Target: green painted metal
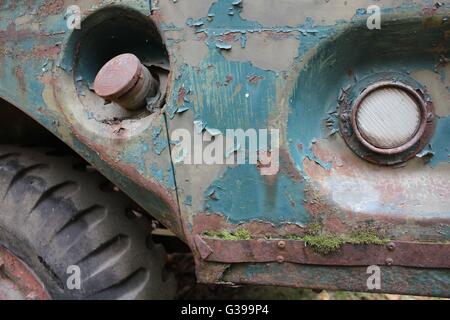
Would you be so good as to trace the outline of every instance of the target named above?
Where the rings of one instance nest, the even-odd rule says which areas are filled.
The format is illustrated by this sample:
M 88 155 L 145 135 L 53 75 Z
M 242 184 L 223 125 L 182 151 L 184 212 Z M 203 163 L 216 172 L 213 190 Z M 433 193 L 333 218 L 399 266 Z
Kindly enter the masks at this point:
M 319 225 L 326 234 L 345 235 L 359 228 L 371 227 L 387 238 L 401 241 L 448 242 L 450 234 L 450 167 L 450 67 L 448 63 L 450 42 L 449 2 L 385 0 L 376 3 L 381 9 L 381 30 L 369 30 L 366 25 L 370 1 L 254 0 L 104 1 L 53 1 L 37 0 L 32 2 L 0 1 L 0 96 L 27 113 L 79 153 L 152 214 L 187 242 L 197 254 L 194 236 L 209 231 L 232 230 L 244 226 L 256 237 L 282 237 L 292 233 L 301 237 L 311 225 Z M 385 79 L 414 83 L 432 100 L 436 110 L 436 129 L 428 147 L 407 163 L 397 167 L 378 166 L 362 160 L 349 149 L 340 135 L 336 109 L 343 91 L 359 92 L 372 82 Z M 276 176 L 262 176 L 257 165 L 186 165 L 170 157 L 177 143 L 170 138 L 177 128 L 195 132 L 195 122 L 203 132 L 225 133 L 226 129 L 280 129 L 280 170 Z M 128 51 L 170 70 L 164 109 L 141 114 L 123 114 L 97 106 L 89 87 L 100 66 L 113 56 Z M 318 285 L 307 282 L 305 269 L 294 267 L 269 267 L 249 265 L 230 267 L 205 262 L 196 254 L 199 277 L 203 281 L 251 282 L 360 290 L 362 285 L 350 284 L 337 278 L 356 274 L 355 268 L 307 267 Z M 421 270 L 421 277 L 434 279 L 435 290 L 425 289 L 424 282 L 415 276 L 415 270 L 400 268 L 388 274 L 408 283 L 397 287 L 392 280 L 385 291 L 449 295 L 448 270 Z M 80 30 L 68 30 L 65 17 L 66 9 L 71 3 L 79 6 L 84 20 Z

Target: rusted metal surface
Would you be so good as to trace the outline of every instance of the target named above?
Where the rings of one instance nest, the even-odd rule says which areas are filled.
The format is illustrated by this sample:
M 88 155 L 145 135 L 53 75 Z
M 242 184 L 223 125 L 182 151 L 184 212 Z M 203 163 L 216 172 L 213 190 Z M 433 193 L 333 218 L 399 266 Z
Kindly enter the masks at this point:
M 136 110 L 142 108 L 147 105 L 146 99 L 156 94 L 157 90 L 157 85 L 156 81 L 152 76 L 147 68 L 141 64 L 140 60 L 133 54 L 126 53 L 117 56 L 106 63 L 98 73 L 94 81 L 94 89 L 97 95 L 103 98 L 117 102 L 118 105 L 130 110 Z
M 126 93 L 115 100 L 119 105 L 129 110 L 137 110 L 142 109 L 147 106 L 147 99 L 154 97 L 157 92 L 157 84 L 155 80 L 148 69 L 142 66 L 142 71 L 138 81 L 132 89 Z
M 245 222 L 237 225 L 229 222 L 222 215 L 216 214 L 198 214 L 193 221 L 193 227 L 192 234 L 200 236 L 207 232 L 219 232 L 223 230 L 235 230 L 240 228 L 246 230 L 256 239 L 272 238 L 275 239 L 285 239 L 294 236 L 300 237 L 305 236 L 308 227 L 289 223 L 278 225 L 261 221 L 257 221 Z M 355 229 L 359 225 L 363 225 L 367 220 L 367 216 L 348 213 L 347 217 L 348 221 L 341 222 L 338 218 L 332 215 L 321 215 L 324 219 L 322 223 L 323 229 L 335 234 L 344 234 L 349 230 Z M 396 239 L 397 241 L 412 242 L 417 242 L 412 234 L 397 235 L 396 230 L 389 230 L 390 227 L 400 224 L 403 220 L 401 217 L 390 217 L 382 216 L 377 226 L 381 236 L 387 239 Z M 445 225 L 445 219 L 431 219 L 422 221 L 414 226 L 404 225 L 402 230 L 410 230 L 410 232 L 419 232 L 426 233 L 429 228 L 435 228 L 437 235 L 442 231 L 441 227 Z M 318 202 L 310 204 L 309 210 L 318 214 L 322 212 L 330 210 L 329 204 L 325 202 L 320 202 L 316 200 Z M 307 198 L 312 203 L 314 193 Z M 436 241 L 438 242 L 445 243 L 445 241 Z
M 94 83 L 94 89 L 97 95 L 107 99 L 117 99 L 135 86 L 141 76 L 143 67 L 140 61 L 135 55 L 126 53 L 127 54 L 122 54 L 115 57 L 109 61 L 101 68 L 96 77 Z
M 334 252 L 324 255 L 317 253 L 303 241 L 291 240 L 282 240 L 282 246 L 279 240 L 226 240 L 202 238 L 202 242 L 196 238 L 196 243 L 203 259 L 211 262 L 230 263 L 255 263 L 278 262 L 286 262 L 302 264 L 338 266 L 352 266 L 389 265 L 425 268 L 450 268 L 450 244 L 403 242 L 390 242 L 389 247 L 385 245 L 362 245 L 345 244 Z M 201 248 L 208 248 L 207 251 Z
M 360 290 L 363 284 L 346 278 L 364 279 L 365 268 L 305 265 L 285 262 L 291 258 L 275 253 L 284 245 L 267 243 L 273 263 L 218 263 L 207 260 L 219 252 L 196 237 L 208 231 L 246 229 L 252 236 L 282 238 L 287 235 L 303 235 L 310 224 L 319 223 L 325 232 L 345 234 L 361 226 L 372 226 L 397 243 L 445 243 L 450 236 L 449 96 L 449 4 L 436 5 L 426 0 L 381 0 L 376 3 L 382 8 L 382 30 L 367 30 L 369 0 L 347 1 L 279 0 L 240 1 L 225 0 L 165 1 L 130 0 L 114 1 L 77 1 L 83 20 L 80 30 L 69 30 L 66 25 L 64 3 L 40 0 L 33 2 L 8 1 L 0 3 L 0 96 L 30 115 L 84 157 L 156 218 L 189 243 L 195 255 L 200 280 L 212 282 L 256 283 Z M 411 157 L 386 158 L 362 151 L 356 155 L 347 145 L 345 128 L 340 127 L 339 105 L 344 94 L 357 86 L 358 95 L 371 84 L 363 82 L 369 76 L 372 81 L 413 79 L 410 86 L 435 108 L 435 129 L 426 131 L 421 141 L 426 145 L 411 149 Z M 273 176 L 261 176 L 262 165 L 185 165 L 170 155 L 177 142 L 171 139 L 171 133 L 180 128 L 194 133 L 194 121 L 204 125 L 203 135 L 212 129 L 223 132 L 227 129 L 280 129 L 280 170 Z M 99 69 L 114 56 L 127 52 L 135 54 L 159 81 L 160 93 L 146 110 L 132 111 L 107 104 L 92 91 L 92 83 Z M 396 263 L 404 259 L 396 248 L 384 257 L 391 265 L 389 273 L 392 278 L 384 291 L 448 295 L 448 271 L 433 266 L 425 268 L 395 267 Z M 368 162 L 398 164 L 390 167 L 375 165 Z M 257 154 L 269 157 L 263 149 Z M 425 285 L 428 280 L 435 288 Z
M 0 300 L 20 300 L 24 299 L 29 300 L 49 300 L 50 296 L 46 291 L 44 286 L 30 268 L 29 268 L 18 258 L 5 248 L 0 246 Z
M 381 266 L 381 289 L 369 290 L 367 286 L 367 267 L 337 267 L 304 265 L 288 263 L 274 263 L 224 265 L 229 269 L 221 273 L 217 283 L 236 283 L 252 285 L 274 285 L 314 289 L 339 290 L 343 288 L 350 291 L 379 293 L 377 292 L 389 292 L 402 294 L 406 293 L 414 295 L 435 296 L 448 297 L 450 293 L 449 281 L 450 277 L 449 271 L 444 269 L 436 270 L 390 266 Z
M 156 26 L 147 17 L 149 10 L 149 1 L 122 1 L 121 10 L 113 6 L 105 13 L 96 14 L 104 6 L 109 7 L 115 1 L 87 1 L 70 3 L 81 7 L 78 11 L 85 19 L 81 30 L 68 28 L 65 3 L 40 0 L 32 3 L 4 2 L 0 3 L 0 96 L 32 117 L 75 150 L 155 217 L 173 230 L 180 238 L 184 238 L 179 212 L 164 120 L 159 108 L 164 101 L 167 82 L 168 57 L 158 40 L 159 34 L 155 32 Z M 92 81 L 95 74 L 108 59 L 122 52 L 123 32 L 127 33 L 127 38 L 146 45 L 153 44 L 152 52 L 161 52 L 159 79 L 162 89 L 160 96 L 155 103 L 156 110 L 152 114 L 138 111 L 138 115 L 117 106 L 104 106 L 104 101 L 92 92 L 92 82 L 86 85 L 85 81 L 90 72 L 76 75 L 74 69 L 79 69 L 77 63 L 69 62 L 65 65 L 65 60 L 88 56 L 93 59 L 103 59 L 105 53 L 113 55 L 92 66 L 92 60 L 84 60 L 86 68 L 92 71 Z M 119 52 L 101 46 L 107 45 L 101 40 L 112 35 L 98 35 L 98 31 L 111 33 L 117 37 L 114 41 Z M 156 61 L 142 60 L 151 67 Z M 97 27 L 107 21 L 106 30 Z M 91 101 L 93 95 L 99 100 Z
M 197 234 L 194 238 L 195 244 L 197 249 L 200 254 L 200 255 L 203 260 L 209 259 L 207 258 L 215 251 L 198 235 Z M 220 262 L 222 261 L 217 261 Z

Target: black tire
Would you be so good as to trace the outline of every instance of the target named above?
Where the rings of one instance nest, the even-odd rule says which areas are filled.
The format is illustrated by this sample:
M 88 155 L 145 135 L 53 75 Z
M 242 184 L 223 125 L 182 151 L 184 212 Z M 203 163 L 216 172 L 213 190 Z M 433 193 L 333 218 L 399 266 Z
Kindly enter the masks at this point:
M 153 244 L 149 235 L 149 228 L 145 217 L 132 219 L 125 214 L 129 208 L 130 200 L 119 192 L 103 190 L 99 186 L 107 181 L 99 173 L 76 169 L 80 160 L 69 156 L 56 156 L 42 151 L 11 146 L 0 146 L 0 245 L 7 248 L 26 263 L 40 279 L 53 299 L 166 299 L 174 297 L 176 288 L 174 276 L 164 270 L 165 252 L 161 245 Z M 69 290 L 66 285 L 68 277 L 67 268 L 72 265 L 80 266 L 82 283 L 80 290 Z

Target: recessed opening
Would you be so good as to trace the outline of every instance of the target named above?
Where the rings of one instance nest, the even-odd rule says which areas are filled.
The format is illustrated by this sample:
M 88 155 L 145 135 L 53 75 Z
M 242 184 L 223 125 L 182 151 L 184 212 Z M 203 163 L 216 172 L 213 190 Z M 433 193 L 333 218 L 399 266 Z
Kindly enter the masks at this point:
M 131 53 L 137 56 L 145 67 L 149 69 L 154 78 L 159 81 L 159 88 L 161 96 L 160 100 L 164 100 L 169 68 L 169 57 L 157 28 L 153 21 L 148 17 L 132 9 L 121 7 L 109 7 L 93 13 L 82 22 L 80 30 L 75 30 L 68 42 L 63 65 L 67 71 L 72 71 L 78 95 L 84 106 L 89 108 L 89 115 L 99 121 L 107 123 L 129 118 L 137 118 L 148 115 L 150 111 L 146 109 L 135 111 L 126 110 L 97 96 L 93 91 L 93 83 L 98 72 L 106 62 L 118 55 L 125 53 Z M 158 106 L 162 105 L 164 101 L 158 101 Z

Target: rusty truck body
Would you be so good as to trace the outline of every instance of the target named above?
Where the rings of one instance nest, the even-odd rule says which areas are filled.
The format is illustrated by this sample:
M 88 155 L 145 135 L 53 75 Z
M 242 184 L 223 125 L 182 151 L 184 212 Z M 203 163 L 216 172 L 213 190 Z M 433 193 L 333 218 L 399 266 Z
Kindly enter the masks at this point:
M 12 293 L 30 298 L 165 298 L 173 295 L 173 276 L 162 274 L 164 250 L 133 228 L 149 214 L 189 246 L 195 260 L 197 280 L 204 283 L 245 285 L 250 284 L 440 296 L 450 297 L 450 7 L 449 1 L 407 0 L 354 1 L 284 0 L 69 0 L 4 0 L 0 2 L 0 97 L 2 101 L 1 196 L 0 217 L 0 262 L 18 289 Z M 64 165 L 76 168 L 76 161 L 21 146 L 39 138 L 21 119 L 25 117 L 55 136 L 87 162 L 80 175 L 65 172 Z M 100 181 L 90 177 L 88 167 L 97 170 L 143 210 L 135 221 L 118 211 L 125 210 L 115 192 L 98 195 L 93 185 Z M 70 265 L 81 272 L 81 290 L 69 290 Z M 380 286 L 370 288 L 370 267 L 380 268 Z M 224 144 L 223 157 L 215 157 L 211 143 Z M 251 137 L 266 135 L 267 143 L 251 145 Z M 244 140 L 238 140 L 236 132 L 244 133 Z M 200 144 L 188 139 L 200 136 Z

